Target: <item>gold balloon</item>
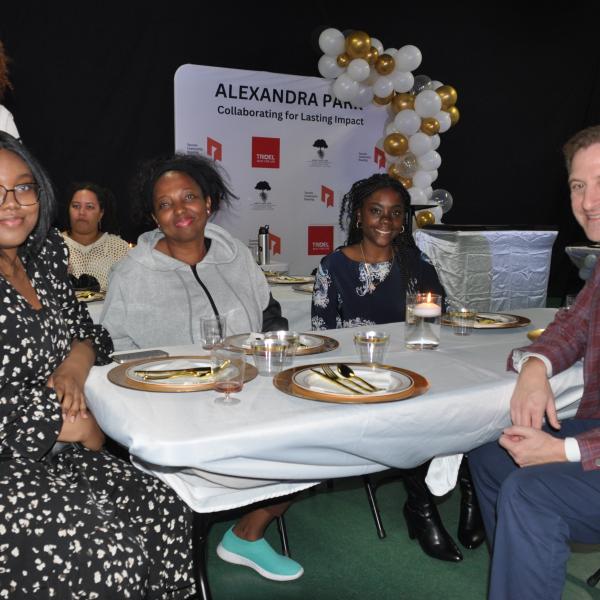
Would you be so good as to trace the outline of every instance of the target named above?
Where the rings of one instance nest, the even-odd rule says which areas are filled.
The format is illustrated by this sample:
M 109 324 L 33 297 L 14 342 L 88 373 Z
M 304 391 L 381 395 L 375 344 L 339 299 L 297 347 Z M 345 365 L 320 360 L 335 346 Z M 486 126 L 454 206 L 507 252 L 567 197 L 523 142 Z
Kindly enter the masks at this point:
M 370 65 L 375 65 L 375 64 L 379 57 L 379 53 L 376 47 L 370 47 L 369 51 L 365 57 L 364 57 Z
M 388 168 L 388 175 L 393 178 L 399 180 L 402 176 L 396 163 L 392 163 Z
M 455 106 L 450 106 L 446 111 L 450 116 L 451 121 L 451 125 L 454 125 L 459 121 L 460 115 L 458 108 Z
M 374 96 L 373 101 L 376 104 L 381 105 L 385 105 L 389 104 L 392 100 L 394 96 L 394 92 L 393 91 L 390 95 L 384 98 L 376 96 Z
M 375 64 L 375 68 L 378 73 L 383 76 L 388 75 L 392 73 L 395 67 L 395 63 L 394 59 L 391 55 L 387 54 L 381 54 L 377 59 Z
M 371 38 L 366 32 L 358 31 L 352 31 L 346 38 L 346 52 L 352 59 L 359 58 L 365 58 L 369 52 L 371 45 Z
M 415 96 L 409 93 L 397 93 L 392 100 L 392 110 L 396 113 L 406 109 L 414 109 Z
M 412 179 L 407 177 L 400 176 L 399 175 L 398 180 L 403 185 L 405 189 L 407 189 L 411 188 L 413 184 Z
M 448 85 L 443 85 L 435 90 L 439 96 L 442 102 L 442 110 L 446 110 L 457 102 L 457 91 L 452 86 Z
M 407 152 L 408 146 L 408 139 L 403 135 L 399 133 L 393 133 L 386 136 L 384 140 L 384 148 L 385 152 L 393 156 L 399 156 Z
M 421 228 L 435 223 L 435 216 L 431 211 L 427 210 L 423 210 L 416 214 L 416 222 L 418 227 Z
M 338 55 L 336 61 L 339 67 L 344 68 L 346 68 L 351 60 L 350 56 L 346 53 L 341 53 L 343 54 Z
M 421 123 L 420 130 L 427 135 L 432 136 L 438 133 L 440 129 L 440 124 L 438 120 L 432 117 L 427 118 L 422 118 Z

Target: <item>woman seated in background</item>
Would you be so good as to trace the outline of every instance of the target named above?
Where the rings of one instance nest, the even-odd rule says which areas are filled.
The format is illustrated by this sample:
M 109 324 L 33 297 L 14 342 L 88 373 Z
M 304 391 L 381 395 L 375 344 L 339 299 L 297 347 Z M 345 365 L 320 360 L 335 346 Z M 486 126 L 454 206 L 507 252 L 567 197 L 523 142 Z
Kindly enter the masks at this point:
M 426 291 L 444 294 L 435 269 L 424 254 L 416 247 L 406 225 L 410 216 L 410 196 L 400 182 L 384 174 L 376 174 L 366 179 L 356 182 L 342 200 L 339 221 L 342 229 L 348 231 L 347 243 L 322 259 L 316 275 L 312 303 L 312 326 L 314 330 L 362 326 L 405 321 L 405 294 Z M 410 536 L 416 537 L 425 552 L 435 558 L 451 561 L 461 561 L 462 554 L 444 527 L 432 497 L 424 481 L 428 464 L 402 472 L 408 497 L 404 510 Z M 483 530 L 478 511 L 473 508 L 475 500 L 470 479 L 465 475 L 461 479 L 463 494 L 463 513 L 470 518 L 465 522 L 462 513 L 458 537 L 466 547 L 473 548 L 483 542 Z
M 53 187 L 41 167 L 24 146 L 8 134 L 0 133 L 0 292 L 4 301 L 0 310 L 2 361 L 0 376 L 0 598 L 26 598 L 181 599 L 190 597 L 194 591 L 191 558 L 191 514 L 175 493 L 159 481 L 101 450 L 105 438 L 91 413 L 86 408 L 83 387 L 92 364 L 107 364 L 113 346 L 106 330 L 92 322 L 85 306 L 77 301 L 67 278 L 67 250 L 58 231 L 49 229 L 54 210 Z
M 70 272 L 76 279 L 85 274 L 94 277 L 98 282 L 101 290 L 105 291 L 107 287 L 108 274 L 113 265 L 126 255 L 129 248 L 128 243 L 117 235 L 104 232 L 102 228 L 112 229 L 112 219 L 114 208 L 114 198 L 112 192 L 94 183 L 85 182 L 71 184 L 67 196 L 68 200 L 67 211 L 69 225 L 62 234 L 69 249 L 69 260 Z
M 136 246 L 111 272 L 108 293 L 100 320 L 112 335 L 117 350 L 201 343 L 200 323 L 203 318 L 226 315 L 227 335 L 288 328 L 287 320 L 281 317 L 280 305 L 272 299 L 266 279 L 246 246 L 222 228 L 207 221 L 233 196 L 214 163 L 206 158 L 188 155 L 176 155 L 165 159 L 156 159 L 142 166 L 134 185 L 134 201 L 141 217 L 155 223 L 157 228 L 141 235 Z M 247 513 L 223 538 L 217 550 L 222 560 L 251 567 L 266 578 L 282 581 L 299 578 L 304 571 L 298 563 L 275 552 L 263 537 L 267 525 L 286 510 L 290 503 L 284 502 Z M 215 474 L 207 474 L 207 479 L 215 483 Z

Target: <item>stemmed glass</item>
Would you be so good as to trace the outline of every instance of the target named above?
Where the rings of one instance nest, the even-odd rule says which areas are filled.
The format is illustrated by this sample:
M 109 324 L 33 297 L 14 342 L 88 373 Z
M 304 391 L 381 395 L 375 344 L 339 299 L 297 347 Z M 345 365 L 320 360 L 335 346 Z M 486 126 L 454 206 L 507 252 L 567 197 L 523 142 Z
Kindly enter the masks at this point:
M 229 406 L 237 404 L 240 402 L 239 398 L 231 397 L 231 393 L 236 393 L 242 390 L 244 381 L 245 361 L 245 352 L 241 349 L 236 348 L 229 346 L 218 346 L 213 348 L 211 355 L 211 361 L 214 371 L 214 388 L 217 392 L 221 392 L 225 395 L 216 398 L 215 403 Z

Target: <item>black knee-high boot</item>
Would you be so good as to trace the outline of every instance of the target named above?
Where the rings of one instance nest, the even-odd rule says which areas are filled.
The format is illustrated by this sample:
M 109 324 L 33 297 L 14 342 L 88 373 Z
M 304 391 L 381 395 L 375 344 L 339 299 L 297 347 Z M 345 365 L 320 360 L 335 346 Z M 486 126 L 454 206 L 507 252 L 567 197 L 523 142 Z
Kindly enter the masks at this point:
M 408 497 L 403 510 L 407 525 L 409 535 L 412 540 L 416 537 L 423 551 L 431 557 L 448 561 L 462 561 L 462 553 L 444 527 L 433 499 L 424 481 L 428 465 L 428 463 L 417 468 L 404 471 L 403 476 Z
M 468 549 L 474 549 L 481 545 L 485 539 L 485 532 L 483 522 L 470 473 L 468 465 L 467 457 L 465 456 L 462 461 L 459 472 L 459 484 L 461 492 L 461 502 L 460 515 L 458 529 L 458 538 L 462 545 Z

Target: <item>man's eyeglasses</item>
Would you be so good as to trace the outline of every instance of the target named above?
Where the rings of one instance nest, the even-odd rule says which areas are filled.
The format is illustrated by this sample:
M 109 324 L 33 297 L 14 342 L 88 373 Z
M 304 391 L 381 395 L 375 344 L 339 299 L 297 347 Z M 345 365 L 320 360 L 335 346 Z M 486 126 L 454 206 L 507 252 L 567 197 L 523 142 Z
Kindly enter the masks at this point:
M 0 206 L 2 206 L 6 200 L 9 192 L 13 192 L 16 202 L 21 206 L 28 206 L 36 204 L 38 202 L 40 189 L 39 185 L 35 183 L 23 183 L 15 186 L 14 188 L 10 189 L 0 185 Z

